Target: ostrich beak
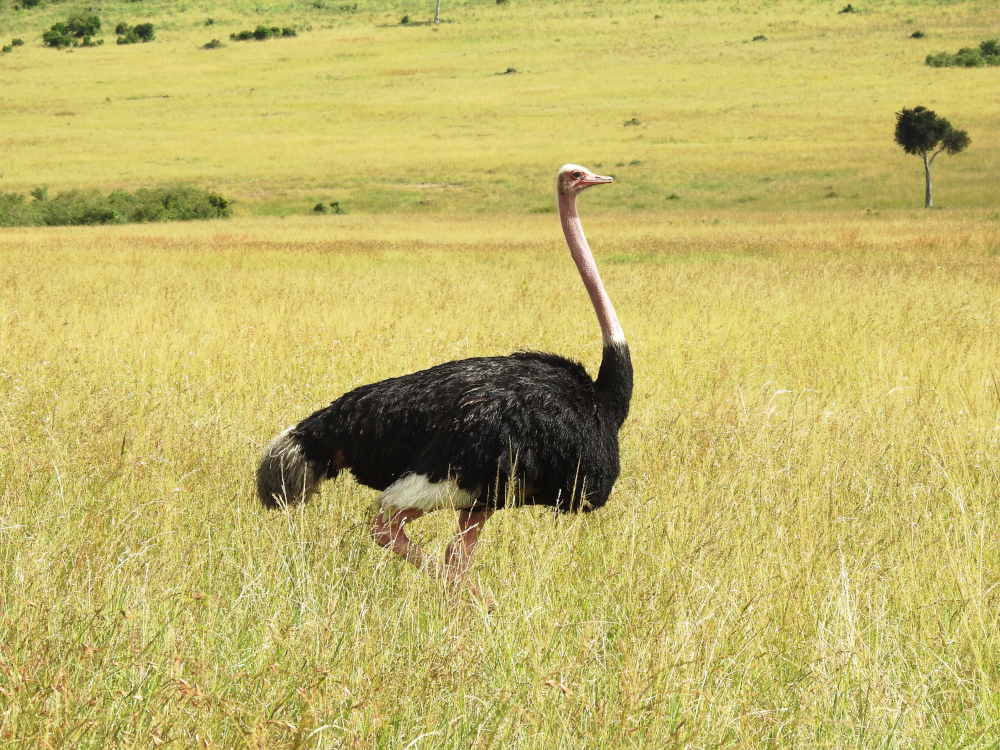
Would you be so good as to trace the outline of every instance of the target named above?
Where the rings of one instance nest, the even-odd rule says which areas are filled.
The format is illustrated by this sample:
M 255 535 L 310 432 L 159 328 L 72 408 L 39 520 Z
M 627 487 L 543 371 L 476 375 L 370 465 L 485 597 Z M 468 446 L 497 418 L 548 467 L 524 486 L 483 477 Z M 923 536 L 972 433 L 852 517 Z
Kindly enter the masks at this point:
M 615 180 L 609 176 L 603 176 L 590 173 L 581 178 L 579 183 L 582 188 L 598 185 L 611 183 Z

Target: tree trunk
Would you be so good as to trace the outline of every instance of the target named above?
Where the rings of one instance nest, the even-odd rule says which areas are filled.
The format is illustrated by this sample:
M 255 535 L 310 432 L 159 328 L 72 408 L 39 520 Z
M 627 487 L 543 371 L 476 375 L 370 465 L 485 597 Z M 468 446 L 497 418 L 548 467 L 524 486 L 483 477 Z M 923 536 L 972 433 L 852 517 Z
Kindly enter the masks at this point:
M 928 208 L 932 207 L 932 186 L 931 177 L 930 162 L 928 159 L 926 151 L 922 152 L 924 161 L 926 185 L 925 196 L 925 208 Z
M 436 5 L 436 9 L 435 13 L 434 22 L 435 24 L 439 23 L 440 9 L 440 0 L 437 0 Z

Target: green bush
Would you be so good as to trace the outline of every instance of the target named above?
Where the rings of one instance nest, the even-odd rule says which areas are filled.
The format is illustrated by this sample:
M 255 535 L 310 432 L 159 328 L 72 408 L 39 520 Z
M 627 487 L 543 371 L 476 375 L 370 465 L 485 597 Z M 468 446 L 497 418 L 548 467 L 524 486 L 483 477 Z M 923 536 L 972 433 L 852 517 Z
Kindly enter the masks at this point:
M 201 49 L 209 50 L 214 49 L 222 48 L 227 46 L 217 39 L 212 39 L 211 41 L 201 46 Z
M 126 44 L 145 43 L 154 40 L 155 36 L 155 32 L 153 24 L 149 23 L 138 24 L 133 27 L 121 22 L 115 29 L 115 33 L 119 35 L 117 42 L 119 45 Z
M 175 187 L 171 188 L 140 189 L 133 193 L 118 189 L 107 196 L 96 190 L 89 191 L 71 190 L 48 199 L 46 189 L 38 188 L 31 192 L 36 201 L 28 203 L 25 196 L 14 193 L 0 195 L 0 227 L 21 226 L 60 226 L 134 223 L 221 218 L 228 217 L 231 213 L 228 200 L 217 194 L 195 188 Z
M 24 195 L 13 193 L 0 193 L 0 227 L 28 226 L 33 224 L 32 208 L 27 202 Z
M 79 13 L 70 16 L 65 25 L 67 33 L 79 38 L 88 36 L 92 36 L 99 32 L 101 28 L 101 22 L 98 16 L 92 13 Z
M 986 40 L 981 42 L 979 46 L 980 52 L 986 57 L 1000 57 L 1000 40 L 996 39 L 991 40 Z
M 220 195 L 218 194 L 209 193 L 207 196 L 208 203 L 218 212 L 220 217 L 228 217 L 230 212 L 229 209 L 229 201 Z
M 273 38 L 284 37 L 294 37 L 298 35 L 294 28 L 286 27 L 282 28 L 277 26 L 271 27 L 260 25 L 253 31 L 246 30 L 231 34 L 229 38 L 233 41 L 244 41 L 253 40 L 262 41 Z
M 59 49 L 60 48 L 71 47 L 77 44 L 76 40 L 66 32 L 65 24 L 61 23 L 57 23 L 42 35 L 43 43 L 48 46 Z
M 24 44 L 24 40 L 19 38 L 14 38 L 11 43 L 11 46 L 23 46 Z
M 953 62 L 954 65 L 960 67 L 983 67 L 987 65 L 987 61 L 978 48 L 962 48 L 954 55 Z
M 107 224 L 125 223 L 124 217 L 117 212 L 109 200 L 98 191 L 79 191 L 75 190 L 59 194 L 51 200 L 35 204 L 35 224 L 53 226 Z
M 925 58 L 925 64 L 934 67 L 970 67 L 1000 66 L 1000 40 L 983 40 L 977 48 L 966 47 L 962 48 L 955 54 L 945 52 L 929 55 Z
M 338 201 L 329 202 L 329 211 L 335 214 L 344 214 L 345 212 Z M 320 202 L 314 206 L 313 211 L 316 213 L 326 213 L 328 209 L 326 204 Z
M 88 47 L 103 44 L 103 40 L 94 41 L 92 37 L 100 31 L 101 22 L 98 16 L 92 13 L 78 13 L 72 15 L 65 23 L 58 22 L 42 35 L 44 44 L 54 48 L 62 48 L 80 46 Z

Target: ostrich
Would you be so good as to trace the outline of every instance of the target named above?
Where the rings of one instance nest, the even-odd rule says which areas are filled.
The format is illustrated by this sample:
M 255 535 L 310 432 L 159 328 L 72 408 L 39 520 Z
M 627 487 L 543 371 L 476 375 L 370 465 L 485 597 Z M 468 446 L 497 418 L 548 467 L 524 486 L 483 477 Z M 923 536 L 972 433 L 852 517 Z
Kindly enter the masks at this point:
M 561 512 L 592 511 L 604 505 L 619 474 L 618 433 L 628 413 L 633 386 L 632 362 L 624 334 L 601 280 L 576 210 L 577 194 L 589 187 L 613 182 L 576 164 L 563 165 L 557 176 L 557 197 L 561 223 L 569 249 L 594 307 L 603 337 L 603 356 L 597 380 L 592 379 L 580 363 L 549 353 L 519 351 L 508 356 L 468 358 L 356 388 L 277 436 L 264 451 L 257 473 L 258 496 L 266 508 L 278 508 L 308 500 L 325 480 L 349 469 L 359 483 L 380 491 L 370 532 L 376 543 L 431 574 L 465 586 L 492 604 L 465 576 L 480 533 L 488 517 L 506 504 L 550 506 Z M 430 556 L 408 538 L 404 525 L 428 512 L 445 508 L 458 510 L 458 533 L 446 549 L 444 565 Z

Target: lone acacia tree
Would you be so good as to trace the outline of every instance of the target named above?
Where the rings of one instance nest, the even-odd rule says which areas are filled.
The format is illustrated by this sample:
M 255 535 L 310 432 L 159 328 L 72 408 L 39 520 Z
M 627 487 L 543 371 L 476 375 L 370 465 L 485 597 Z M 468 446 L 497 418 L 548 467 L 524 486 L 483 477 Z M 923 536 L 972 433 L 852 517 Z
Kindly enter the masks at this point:
M 935 112 L 924 107 L 918 106 L 912 109 L 905 108 L 896 114 L 895 141 L 909 154 L 923 156 L 926 182 L 925 208 L 932 207 L 931 164 L 938 154 L 944 151 L 953 155 L 962 151 L 970 145 L 971 140 L 966 131 L 954 129 L 947 119 L 937 116 Z

